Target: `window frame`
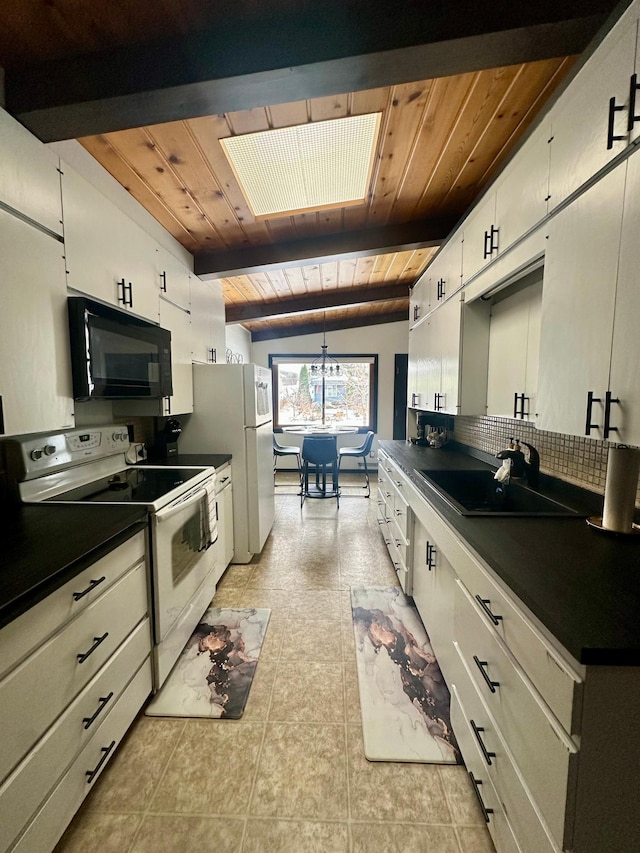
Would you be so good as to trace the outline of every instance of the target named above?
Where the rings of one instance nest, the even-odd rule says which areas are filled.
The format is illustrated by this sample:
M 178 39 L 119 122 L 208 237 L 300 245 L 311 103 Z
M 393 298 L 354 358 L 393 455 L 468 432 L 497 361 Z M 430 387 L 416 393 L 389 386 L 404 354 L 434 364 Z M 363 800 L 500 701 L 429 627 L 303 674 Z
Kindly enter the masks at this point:
M 370 424 L 357 427 L 357 433 L 366 433 L 371 430 L 377 434 L 378 406 L 379 355 L 372 353 L 332 353 L 331 358 L 338 362 L 343 362 L 347 363 L 360 360 L 371 364 L 369 383 L 370 407 Z M 306 362 L 310 364 L 318 358 L 318 352 L 313 353 L 270 353 L 268 357 L 268 365 L 272 372 L 272 428 L 275 433 L 281 433 L 285 430 L 279 423 L 279 408 L 278 404 L 279 392 L 278 371 L 273 369 L 281 364 Z

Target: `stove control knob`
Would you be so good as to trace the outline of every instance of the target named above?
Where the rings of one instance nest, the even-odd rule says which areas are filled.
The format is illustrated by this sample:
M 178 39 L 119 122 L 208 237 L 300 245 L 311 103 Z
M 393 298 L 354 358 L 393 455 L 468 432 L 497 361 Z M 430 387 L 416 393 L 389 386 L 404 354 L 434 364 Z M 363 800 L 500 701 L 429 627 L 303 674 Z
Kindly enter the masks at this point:
M 53 445 L 49 444 L 44 447 L 44 453 L 46 456 L 50 456 L 54 454 L 56 451 L 56 447 Z
M 31 451 L 30 455 L 31 459 L 37 461 L 38 459 L 39 461 L 42 456 L 42 450 L 40 449 L 35 449 Z

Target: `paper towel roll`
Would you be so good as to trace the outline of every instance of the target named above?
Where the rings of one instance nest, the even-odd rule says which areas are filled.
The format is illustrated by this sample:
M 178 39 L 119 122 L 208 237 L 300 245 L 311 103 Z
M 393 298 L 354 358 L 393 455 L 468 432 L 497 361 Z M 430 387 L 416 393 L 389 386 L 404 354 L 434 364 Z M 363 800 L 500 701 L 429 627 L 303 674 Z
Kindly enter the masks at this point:
M 640 469 L 640 450 L 622 445 L 612 445 L 609 449 L 607 466 L 602 524 L 603 528 L 614 531 L 627 533 L 632 530 L 639 473 Z

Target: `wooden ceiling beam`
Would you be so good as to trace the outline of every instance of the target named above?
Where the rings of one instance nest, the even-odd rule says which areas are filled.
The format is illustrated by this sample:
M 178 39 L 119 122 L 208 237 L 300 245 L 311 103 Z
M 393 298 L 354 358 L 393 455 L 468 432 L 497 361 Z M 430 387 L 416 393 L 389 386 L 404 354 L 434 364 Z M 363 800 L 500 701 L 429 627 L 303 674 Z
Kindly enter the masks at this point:
M 409 315 L 408 305 L 406 310 L 355 318 L 338 320 L 328 320 L 324 323 L 304 323 L 294 326 L 286 326 L 253 331 L 251 335 L 252 342 L 304 335 L 362 327 L 398 322 L 408 321 Z
M 203 280 L 212 280 L 278 269 L 318 264 L 328 261 L 337 261 L 440 246 L 449 235 L 459 219 L 453 216 L 440 216 L 432 218 L 394 225 L 351 232 L 342 232 L 274 244 L 245 247 L 224 251 L 201 253 L 194 255 L 194 272 Z
M 536 3 L 495 0 L 489 5 L 457 0 L 420 6 L 413 0 L 328 0 L 296 9 L 272 10 L 269 4 L 225 4 L 215 30 L 182 35 L 155 45 L 141 44 L 24 67 L 6 69 L 6 109 L 45 143 L 125 129 L 396 84 L 579 53 L 585 49 L 615 4 L 612 0 L 540 0 Z
M 362 304 L 402 299 L 408 296 L 409 285 L 394 284 L 380 287 L 356 288 L 345 290 L 333 290 L 296 298 L 283 300 L 276 302 L 231 304 L 226 306 L 226 324 L 272 319 L 286 315 L 299 314 L 333 308 L 351 307 Z

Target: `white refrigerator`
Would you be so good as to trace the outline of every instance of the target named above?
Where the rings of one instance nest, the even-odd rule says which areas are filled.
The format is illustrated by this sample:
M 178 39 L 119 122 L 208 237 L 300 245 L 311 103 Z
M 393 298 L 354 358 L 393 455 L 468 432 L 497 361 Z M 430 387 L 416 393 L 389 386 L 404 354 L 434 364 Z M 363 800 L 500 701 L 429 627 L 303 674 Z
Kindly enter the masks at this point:
M 272 527 L 275 513 L 274 490 L 271 370 L 254 364 L 193 364 L 194 393 L 194 412 L 183 420 L 183 428 L 179 441 L 179 453 L 230 453 L 232 457 L 234 535 L 234 563 L 248 563 L 254 554 L 260 553 Z

